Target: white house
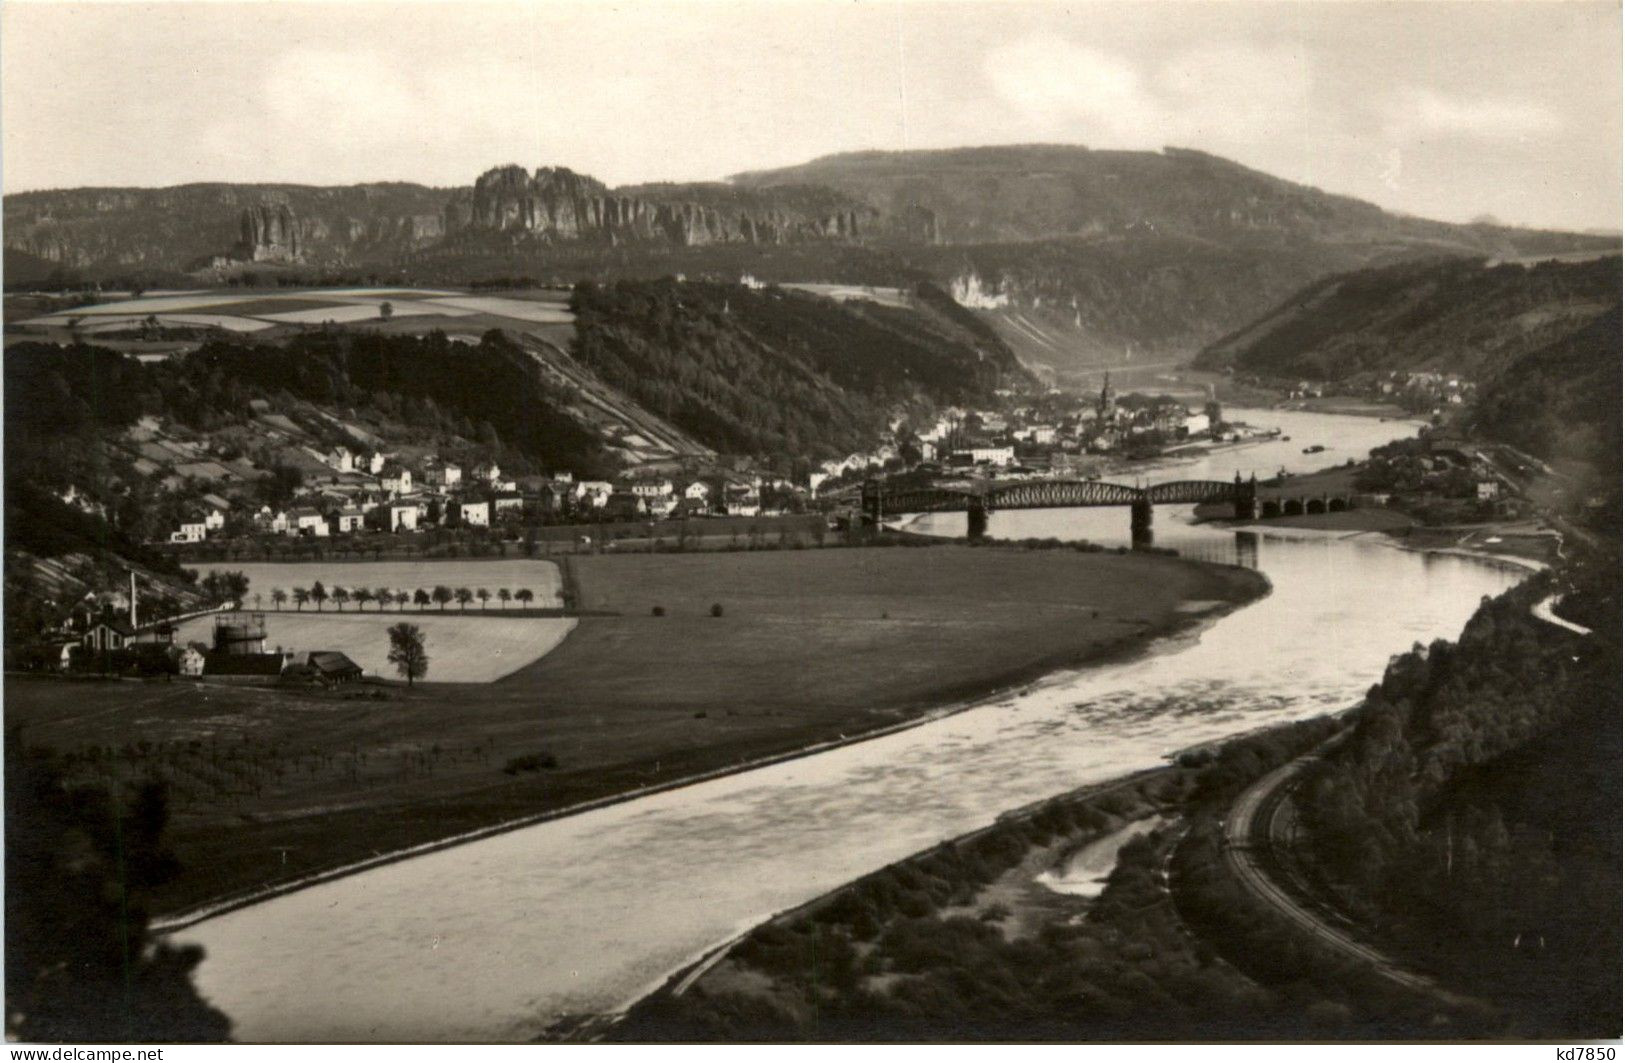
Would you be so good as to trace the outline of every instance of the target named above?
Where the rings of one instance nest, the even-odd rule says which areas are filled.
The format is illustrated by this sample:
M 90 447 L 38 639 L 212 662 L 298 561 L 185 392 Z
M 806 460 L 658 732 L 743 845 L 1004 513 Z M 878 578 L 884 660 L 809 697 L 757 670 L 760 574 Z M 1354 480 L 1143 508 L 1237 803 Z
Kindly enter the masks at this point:
M 425 470 L 424 481 L 429 484 L 451 488 L 462 482 L 462 471 L 459 465 L 448 462 L 432 462 Z
M 335 530 L 342 535 L 363 530 L 364 514 L 360 509 L 348 508 L 338 512 L 335 516 L 333 522 Z
M 630 492 L 645 500 L 667 497 L 673 495 L 673 486 L 670 480 L 636 481 L 629 486 Z
M 493 482 L 501 479 L 501 473 L 498 464 L 493 462 L 479 464 L 473 471 L 473 477 L 478 480 Z
M 386 468 L 380 477 L 380 485 L 390 496 L 395 497 L 411 493 L 412 489 L 412 475 L 410 470 L 403 467 Z
M 223 527 L 225 523 L 225 512 L 217 507 L 211 507 L 206 510 L 203 520 L 203 524 L 206 531 L 215 531 Z
M 607 502 L 614 489 L 612 483 L 601 481 L 581 481 L 574 484 L 572 492 L 573 499 L 579 504 L 585 503 L 593 508 L 602 508 Z
M 291 534 L 315 537 L 329 537 L 329 525 L 323 514 L 314 509 L 299 509 L 290 514 L 290 530 Z
M 490 506 L 488 502 L 480 501 L 478 502 L 466 502 L 461 504 L 460 511 L 462 521 L 465 525 L 475 527 L 488 527 L 490 523 Z
M 194 646 L 188 646 L 180 652 L 178 659 L 179 673 L 184 676 L 193 677 L 201 677 L 204 669 L 205 657 L 203 653 Z
M 382 472 L 387 462 L 386 455 L 380 451 L 375 451 L 370 456 L 367 467 L 370 474 L 375 476 Z
M 1015 463 L 1014 447 L 1009 446 L 1002 447 L 974 447 L 969 452 L 973 462 L 979 464 L 984 463 L 1000 466 L 1007 466 Z
M 398 501 L 388 504 L 388 528 L 392 531 L 414 531 L 418 529 L 419 508 L 416 502 L 406 501 Z
M 203 521 L 188 521 L 181 524 L 179 530 L 170 534 L 170 543 L 193 543 L 203 541 L 206 537 L 207 528 Z
M 523 512 L 524 498 L 517 494 L 507 494 L 495 498 L 492 502 L 492 515 L 499 515 L 505 512 Z
M 1183 426 L 1187 435 L 1197 435 L 1211 430 L 1211 421 L 1209 415 L 1205 413 L 1188 414 L 1184 419 Z
M 355 472 L 355 455 L 345 447 L 341 445 L 335 447 L 327 453 L 325 460 L 327 464 L 337 471 L 343 473 Z
M 1488 501 L 1497 499 L 1500 495 L 1500 484 L 1493 480 L 1477 481 L 1476 488 L 1476 496 L 1479 501 Z
M 275 534 L 288 534 L 292 525 L 292 520 L 288 511 L 279 511 L 270 518 L 269 525 L 271 531 Z
M 682 499 L 693 502 L 705 502 L 711 497 L 711 486 L 702 480 L 696 480 L 689 484 L 683 489 Z
M 760 495 L 753 487 L 742 485 L 729 485 L 725 491 L 726 514 L 738 516 L 757 516 L 760 512 Z

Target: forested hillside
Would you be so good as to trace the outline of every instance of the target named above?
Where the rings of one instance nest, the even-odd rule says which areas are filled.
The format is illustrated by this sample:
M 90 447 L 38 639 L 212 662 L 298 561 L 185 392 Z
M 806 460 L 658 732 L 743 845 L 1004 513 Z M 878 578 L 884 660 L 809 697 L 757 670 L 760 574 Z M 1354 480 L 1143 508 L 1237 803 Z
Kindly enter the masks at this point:
M 1267 315 L 1203 350 L 1195 365 L 1275 379 L 1344 380 L 1394 371 L 1433 371 L 1486 381 L 1530 353 L 1569 336 L 1620 303 L 1621 260 L 1617 255 L 1585 262 L 1487 265 L 1482 259 L 1452 259 L 1402 264 L 1341 274 L 1306 286 Z
M 1010 351 L 990 330 L 927 286 L 909 309 L 858 300 L 843 302 L 776 288 L 758 290 L 732 285 L 656 281 L 577 286 L 570 306 L 577 316 L 576 358 L 621 391 L 718 451 L 760 455 L 832 456 L 872 446 L 894 410 L 927 404 L 964 402 L 988 396 L 996 386 L 1026 378 Z
M 202 431 L 222 429 L 248 420 L 250 402 L 260 398 L 275 403 L 291 398 L 338 409 L 376 411 L 427 436 L 454 435 L 520 461 L 596 473 L 608 471 L 599 440 L 561 411 L 559 398 L 524 368 L 524 354 L 494 330 L 476 347 L 451 342 L 438 332 L 422 338 L 345 332 L 299 336 L 280 346 L 214 340 L 189 356 L 148 365 L 99 347 L 20 344 L 9 349 L 5 361 L 7 470 L 57 487 L 85 478 L 92 451 L 62 446 L 63 439 L 112 433 L 146 414 Z
M 1517 446 L 1547 460 L 1583 462 L 1596 471 L 1603 483 L 1617 489 L 1620 481 L 1622 326 L 1621 311 L 1617 306 L 1575 332 L 1517 359 L 1484 388 L 1473 412 L 1472 425 L 1491 438 Z
M 1575 636 L 1531 616 L 1529 607 L 1552 586 L 1542 577 L 1483 605 L 1454 644 L 1442 641 L 1396 659 L 1360 710 L 1353 734 L 1305 783 L 1302 809 L 1308 856 L 1349 908 L 1401 955 L 1494 1002 L 1508 1015 L 1514 1037 L 1616 1037 L 1620 1032 L 1621 870 L 1619 573 L 1616 560 L 1580 575 L 1573 605 L 1599 626 L 1592 637 Z

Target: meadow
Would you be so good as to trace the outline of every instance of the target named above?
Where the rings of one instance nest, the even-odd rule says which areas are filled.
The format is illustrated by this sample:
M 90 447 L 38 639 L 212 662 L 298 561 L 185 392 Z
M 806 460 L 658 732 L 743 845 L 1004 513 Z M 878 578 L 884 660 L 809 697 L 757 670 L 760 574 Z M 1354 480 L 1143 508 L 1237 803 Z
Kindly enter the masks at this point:
M 159 776 L 171 784 L 173 842 L 186 869 L 155 901 L 164 912 L 454 834 L 864 734 L 1059 668 L 1134 651 L 1219 604 L 1250 601 L 1266 589 L 1257 573 L 1159 556 L 938 546 L 569 557 L 584 613 L 559 647 L 494 683 L 441 683 L 438 661 L 417 687 L 375 680 L 336 690 L 235 687 L 185 681 L 77 681 L 7 677 L 7 718 L 21 741 L 68 753 L 78 777 L 105 784 Z M 318 580 L 375 584 L 528 585 L 540 593 L 553 566 L 541 561 L 244 565 L 254 592 Z M 493 604 L 486 617 L 445 617 L 476 638 L 501 619 Z

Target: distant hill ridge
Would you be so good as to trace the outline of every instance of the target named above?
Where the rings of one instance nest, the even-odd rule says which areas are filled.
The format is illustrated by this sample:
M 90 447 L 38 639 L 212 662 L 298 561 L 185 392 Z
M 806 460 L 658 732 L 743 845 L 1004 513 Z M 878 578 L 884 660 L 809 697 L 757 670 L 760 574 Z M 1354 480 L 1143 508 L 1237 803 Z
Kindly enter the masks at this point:
M 1576 332 L 1621 304 L 1621 258 L 1613 254 L 1588 261 L 1490 265 L 1481 259 L 1448 259 L 1405 263 L 1335 275 L 1307 285 L 1267 314 L 1203 350 L 1195 364 L 1278 379 L 1339 380 L 1394 371 L 1434 371 L 1486 381 L 1529 353 Z
M 7 281 L 13 284 L 52 278 L 134 283 L 210 283 L 250 269 L 305 279 L 335 272 L 438 285 L 517 275 L 560 284 L 682 274 L 716 280 L 821 281 L 909 286 L 925 280 L 986 292 L 988 301 L 1019 309 L 1051 342 L 1023 345 L 1021 329 L 1007 333 L 1021 357 L 1065 370 L 1126 349 L 1182 359 L 1270 307 L 1309 279 L 1365 265 L 1439 254 L 1513 257 L 1619 246 L 1617 238 L 1427 221 L 1281 179 L 1197 150 L 1103 151 L 1067 145 L 1021 145 L 924 151 L 847 153 L 715 182 L 635 185 L 617 189 L 563 167 L 496 166 L 462 189 L 387 182 L 342 187 L 200 184 L 161 189 L 80 189 L 14 194 L 4 198 Z

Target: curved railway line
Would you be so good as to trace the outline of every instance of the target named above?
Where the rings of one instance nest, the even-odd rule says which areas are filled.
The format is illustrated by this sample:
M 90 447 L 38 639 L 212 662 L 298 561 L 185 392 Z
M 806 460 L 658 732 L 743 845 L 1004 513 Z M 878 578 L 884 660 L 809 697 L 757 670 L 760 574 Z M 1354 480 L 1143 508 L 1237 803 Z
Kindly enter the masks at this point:
M 1341 957 L 1362 966 L 1383 981 L 1458 1005 L 1478 1003 L 1443 987 L 1433 979 L 1408 968 L 1356 937 L 1348 921 L 1332 904 L 1313 899 L 1316 893 L 1285 857 L 1296 841 L 1297 815 L 1291 799 L 1304 771 L 1342 741 L 1350 733 L 1344 730 L 1310 752 L 1265 775 L 1246 790 L 1232 806 L 1224 821 L 1224 860 L 1228 869 L 1245 888 L 1313 939 Z

